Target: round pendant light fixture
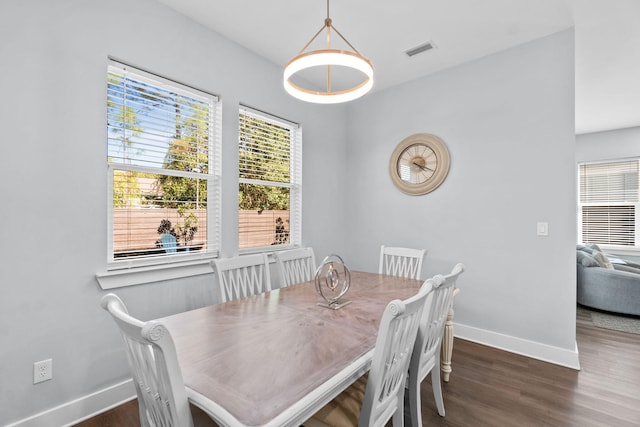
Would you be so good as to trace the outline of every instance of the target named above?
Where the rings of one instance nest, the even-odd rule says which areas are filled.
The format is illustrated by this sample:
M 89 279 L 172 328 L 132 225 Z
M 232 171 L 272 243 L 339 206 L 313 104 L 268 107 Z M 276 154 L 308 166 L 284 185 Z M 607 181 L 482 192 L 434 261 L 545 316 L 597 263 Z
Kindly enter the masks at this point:
M 373 85 L 373 67 L 370 61 L 359 53 L 333 25 L 329 15 L 329 0 L 327 0 L 327 17 L 322 27 L 293 59 L 285 66 L 283 82 L 285 90 L 291 95 L 303 101 L 326 104 L 346 102 L 359 98 L 370 91 Z M 326 67 L 326 91 L 307 89 L 292 82 L 291 78 L 299 72 L 314 67 Z M 346 67 L 359 72 L 363 75 L 363 81 L 355 86 L 342 90 L 332 91 L 331 72 L 332 66 Z M 325 30 L 327 35 L 327 48 L 305 52 L 311 43 Z M 353 50 L 331 49 L 331 29 Z

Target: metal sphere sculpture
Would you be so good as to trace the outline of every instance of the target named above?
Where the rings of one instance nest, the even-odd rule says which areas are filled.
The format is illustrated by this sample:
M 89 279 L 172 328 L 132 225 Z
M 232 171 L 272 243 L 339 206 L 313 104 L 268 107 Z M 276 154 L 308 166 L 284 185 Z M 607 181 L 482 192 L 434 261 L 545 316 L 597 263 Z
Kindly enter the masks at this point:
M 315 282 L 316 290 L 325 302 L 317 304 L 334 310 L 346 306 L 352 302 L 341 298 L 348 292 L 350 285 L 350 272 L 340 256 L 333 254 L 324 258 L 321 264 L 317 269 L 315 273 Z

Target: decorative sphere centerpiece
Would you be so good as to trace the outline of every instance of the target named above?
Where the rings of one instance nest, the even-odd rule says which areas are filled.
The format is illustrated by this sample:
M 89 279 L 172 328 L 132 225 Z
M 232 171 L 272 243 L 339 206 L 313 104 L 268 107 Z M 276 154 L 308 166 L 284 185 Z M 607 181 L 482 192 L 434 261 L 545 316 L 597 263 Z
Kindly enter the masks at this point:
M 352 301 L 340 299 L 348 292 L 350 285 L 350 272 L 340 256 L 333 254 L 324 258 L 321 264 L 317 269 L 315 273 L 315 281 L 316 291 L 326 301 L 317 304 L 324 307 L 336 310 L 351 303 Z

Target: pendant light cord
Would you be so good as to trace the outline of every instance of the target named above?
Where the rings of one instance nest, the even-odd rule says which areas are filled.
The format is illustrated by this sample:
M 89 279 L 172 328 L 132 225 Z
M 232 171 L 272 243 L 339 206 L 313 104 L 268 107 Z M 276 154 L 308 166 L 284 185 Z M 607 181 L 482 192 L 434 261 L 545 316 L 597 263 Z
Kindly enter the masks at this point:
M 327 0 L 327 17 L 324 24 L 318 31 L 307 43 L 298 53 L 298 55 L 302 54 L 320 34 L 325 28 L 330 31 L 332 28 L 340 38 L 356 53 L 360 56 L 360 52 L 333 26 L 329 13 L 330 12 L 329 7 L 329 0 Z

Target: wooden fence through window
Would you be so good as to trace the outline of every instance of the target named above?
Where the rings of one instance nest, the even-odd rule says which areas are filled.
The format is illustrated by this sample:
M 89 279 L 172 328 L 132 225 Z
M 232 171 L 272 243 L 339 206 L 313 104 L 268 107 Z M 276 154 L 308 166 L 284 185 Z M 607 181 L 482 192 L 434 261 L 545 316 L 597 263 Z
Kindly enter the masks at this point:
M 115 254 L 127 251 L 139 251 L 152 250 L 156 248 L 156 242 L 160 236 L 157 231 L 162 220 L 168 219 L 179 235 L 178 225 L 183 225 L 186 217 L 190 213 L 195 214 L 198 219 L 198 228 L 189 246 L 205 247 L 207 239 L 207 213 L 205 209 L 198 209 L 189 210 L 184 216 L 180 216 L 177 209 L 129 208 L 114 208 L 113 225 L 113 245 Z M 239 214 L 239 248 L 247 248 L 289 243 L 289 211 L 282 210 L 270 211 L 242 210 Z M 179 244 L 184 245 L 183 241 L 179 238 Z M 279 217 L 283 223 L 276 222 Z
M 239 213 L 239 245 L 240 249 L 289 243 L 289 211 L 283 210 L 260 211 L 252 210 L 241 210 Z M 282 222 L 278 224 L 277 219 L 280 218 Z

